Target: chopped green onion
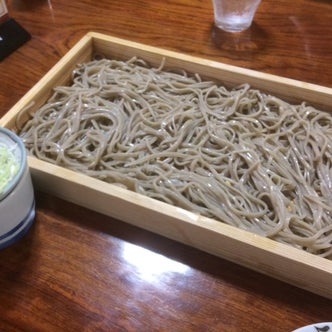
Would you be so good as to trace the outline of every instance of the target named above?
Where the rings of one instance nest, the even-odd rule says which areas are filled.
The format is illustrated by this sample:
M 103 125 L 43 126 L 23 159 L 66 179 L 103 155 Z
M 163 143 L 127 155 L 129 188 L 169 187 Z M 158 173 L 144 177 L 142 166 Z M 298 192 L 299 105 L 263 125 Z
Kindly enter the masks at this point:
M 18 162 L 17 161 L 14 155 L 6 145 L 0 143 L 0 194 L 1 194 L 9 183 L 14 177 L 18 172 L 19 168 Z

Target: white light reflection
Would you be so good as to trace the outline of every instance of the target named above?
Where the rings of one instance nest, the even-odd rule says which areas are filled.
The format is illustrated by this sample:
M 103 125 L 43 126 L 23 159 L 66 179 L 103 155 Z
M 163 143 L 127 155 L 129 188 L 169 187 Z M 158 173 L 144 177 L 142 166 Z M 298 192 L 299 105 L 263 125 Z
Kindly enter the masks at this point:
M 53 23 L 55 23 L 54 11 L 53 8 L 51 0 L 49 0 L 47 1 L 48 5 L 51 15 Z
M 137 272 L 141 278 L 149 282 L 158 281 L 162 276 L 166 274 L 173 273 L 186 274 L 190 269 L 190 267 L 184 264 L 175 261 L 166 257 L 143 248 L 126 242 L 123 246 L 123 258 L 130 264 L 134 266 L 137 270 Z

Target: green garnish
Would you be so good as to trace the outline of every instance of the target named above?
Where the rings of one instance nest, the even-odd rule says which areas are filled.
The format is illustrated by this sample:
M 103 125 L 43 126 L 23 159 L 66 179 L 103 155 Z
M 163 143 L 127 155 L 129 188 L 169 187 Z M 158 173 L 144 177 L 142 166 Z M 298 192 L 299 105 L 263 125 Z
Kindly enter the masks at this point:
M 17 160 L 16 160 L 14 155 L 6 145 L 0 143 L 0 194 L 1 194 L 8 184 L 13 178 L 17 173 L 19 169 L 19 166 Z

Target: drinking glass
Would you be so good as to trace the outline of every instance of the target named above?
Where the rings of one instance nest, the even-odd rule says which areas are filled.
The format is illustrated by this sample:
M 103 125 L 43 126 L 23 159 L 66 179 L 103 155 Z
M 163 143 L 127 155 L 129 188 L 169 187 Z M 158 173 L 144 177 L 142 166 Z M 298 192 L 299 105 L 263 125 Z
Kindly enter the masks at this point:
M 214 15 L 215 25 L 219 28 L 226 31 L 231 32 L 239 32 L 249 28 L 252 23 L 255 13 L 261 1 L 262 0 L 213 0 Z

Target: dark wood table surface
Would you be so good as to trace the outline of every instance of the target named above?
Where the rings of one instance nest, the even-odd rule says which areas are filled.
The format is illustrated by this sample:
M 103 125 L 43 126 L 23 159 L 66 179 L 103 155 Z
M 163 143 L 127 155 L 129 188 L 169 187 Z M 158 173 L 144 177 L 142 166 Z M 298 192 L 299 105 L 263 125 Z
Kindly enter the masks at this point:
M 0 252 L 0 331 L 291 331 L 304 325 L 325 321 L 332 321 L 332 301 L 221 259 L 40 192 L 36 192 L 37 213 L 34 225 L 23 239 Z M 250 29 L 240 34 L 223 33 L 214 27 L 212 5 L 210 0 L 79 0 L 8 0 L 9 15 L 31 33 L 32 39 L 0 63 L 0 115 L 5 114 L 87 31 L 95 31 L 218 61 L 321 85 L 332 87 L 332 0 L 263 0 L 256 14 L 254 23 Z

